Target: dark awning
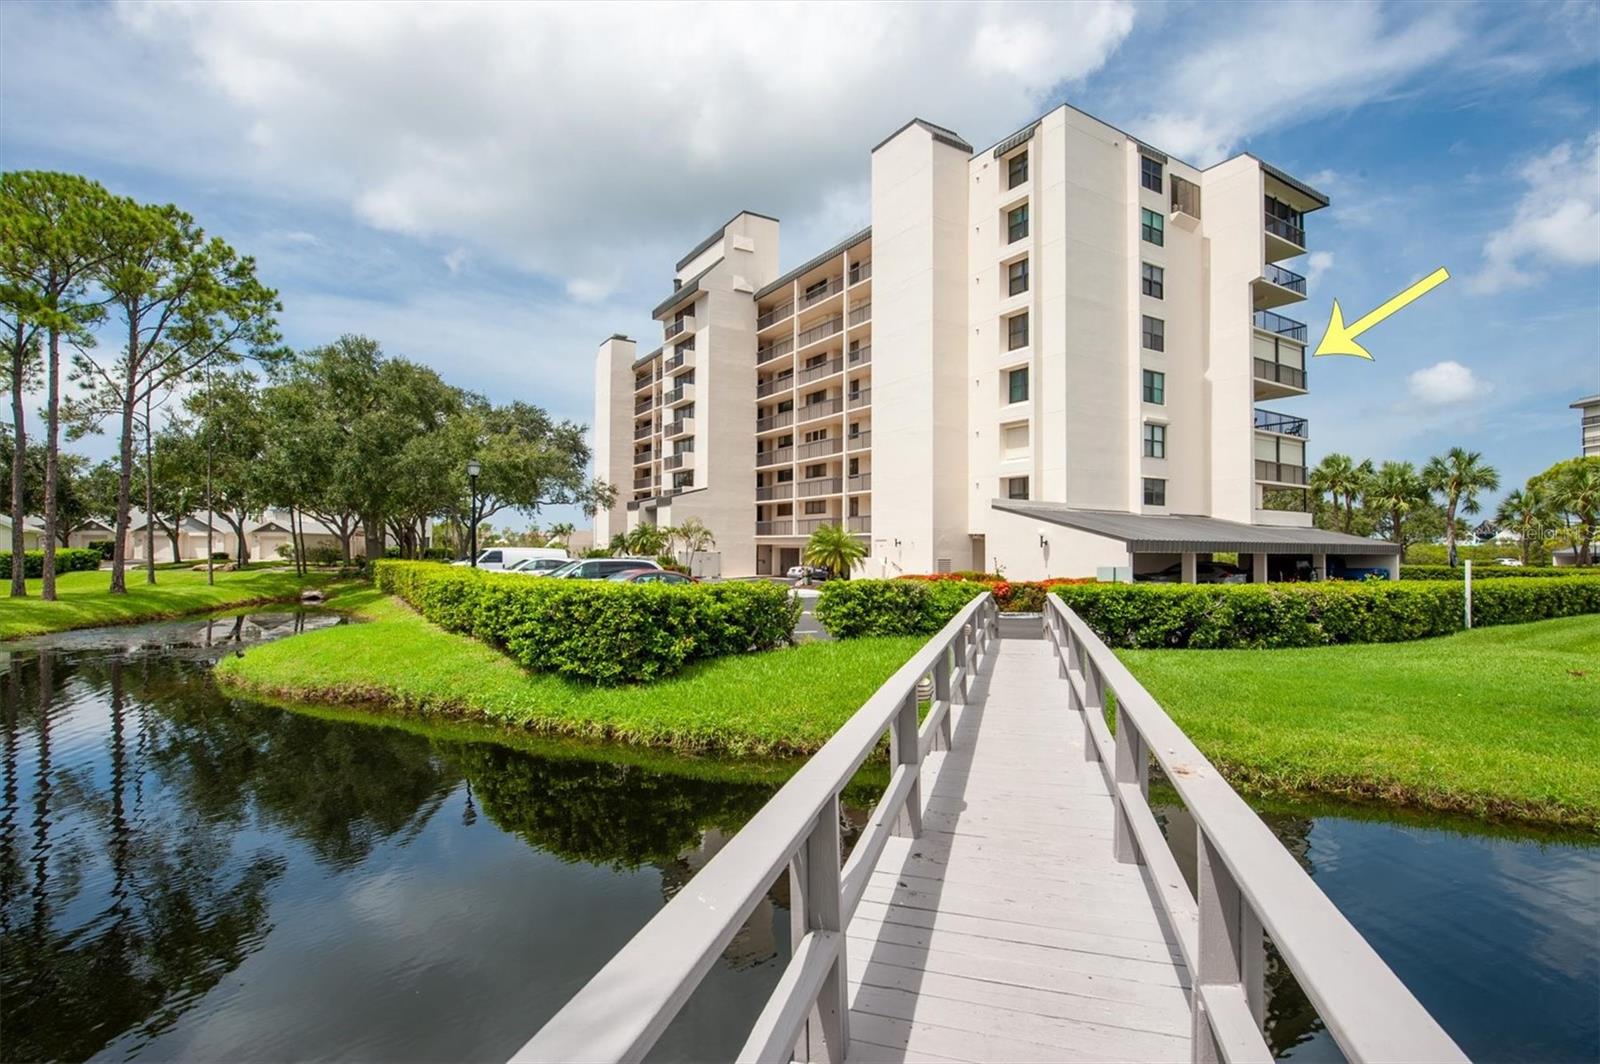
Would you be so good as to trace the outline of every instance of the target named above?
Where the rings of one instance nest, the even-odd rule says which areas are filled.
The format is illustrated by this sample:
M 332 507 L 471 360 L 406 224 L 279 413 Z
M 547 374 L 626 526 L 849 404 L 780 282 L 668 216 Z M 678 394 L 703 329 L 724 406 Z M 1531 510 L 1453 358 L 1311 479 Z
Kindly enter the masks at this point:
M 994 509 L 1122 541 L 1132 553 L 1176 553 L 1193 552 L 1396 554 L 1400 548 L 1394 543 L 1314 528 L 1257 525 L 1194 515 L 1148 515 L 1114 511 L 1076 509 L 1053 503 L 996 499 L 991 503 Z

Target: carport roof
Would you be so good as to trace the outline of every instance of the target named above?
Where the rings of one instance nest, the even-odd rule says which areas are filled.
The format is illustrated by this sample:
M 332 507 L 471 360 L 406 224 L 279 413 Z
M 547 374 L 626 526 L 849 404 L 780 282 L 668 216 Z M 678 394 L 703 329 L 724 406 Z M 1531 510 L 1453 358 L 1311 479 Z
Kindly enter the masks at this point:
M 1115 511 L 1076 509 L 1061 504 L 996 499 L 991 503 L 994 509 L 1123 541 L 1131 553 L 1227 552 L 1306 553 L 1310 552 L 1386 554 L 1398 553 L 1399 547 L 1393 543 L 1313 528 L 1265 526 L 1194 515 L 1146 515 Z

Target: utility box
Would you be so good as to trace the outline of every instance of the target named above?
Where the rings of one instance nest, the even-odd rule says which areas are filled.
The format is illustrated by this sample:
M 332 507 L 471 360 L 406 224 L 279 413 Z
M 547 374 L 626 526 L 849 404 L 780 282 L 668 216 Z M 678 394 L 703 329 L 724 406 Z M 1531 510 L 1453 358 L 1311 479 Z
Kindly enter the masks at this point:
M 721 557 L 720 552 L 712 552 L 696 551 L 689 554 L 688 566 L 691 576 L 697 579 L 721 579 Z

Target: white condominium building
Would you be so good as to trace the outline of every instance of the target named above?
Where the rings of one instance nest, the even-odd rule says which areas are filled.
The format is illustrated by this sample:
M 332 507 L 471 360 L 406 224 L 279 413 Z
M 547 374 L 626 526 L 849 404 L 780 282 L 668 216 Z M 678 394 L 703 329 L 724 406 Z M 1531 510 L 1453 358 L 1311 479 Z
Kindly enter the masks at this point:
M 868 545 L 867 576 L 998 568 L 1016 579 L 1106 575 L 1196 580 L 1217 574 L 1211 555 L 1231 553 L 1252 581 L 1396 570 L 1395 547 L 1311 528 L 1306 488 L 1306 418 L 1257 406 L 1306 394 L 1307 326 L 1279 312 L 1306 297 L 1306 279 L 1281 264 L 1307 252 L 1306 215 L 1328 203 L 1316 190 L 1247 154 L 1200 171 L 1066 105 L 980 152 L 955 133 L 916 119 L 871 150 L 871 227 L 779 276 L 777 220 L 742 211 L 678 262 L 671 295 L 656 307 L 663 345 L 641 357 L 633 340 L 612 335 L 597 353 L 596 474 L 619 488 L 615 507 L 596 516 L 597 543 L 642 521 L 668 526 L 696 516 L 714 532 L 724 576 L 778 573 L 799 562 L 807 537 L 822 525 L 841 525 Z

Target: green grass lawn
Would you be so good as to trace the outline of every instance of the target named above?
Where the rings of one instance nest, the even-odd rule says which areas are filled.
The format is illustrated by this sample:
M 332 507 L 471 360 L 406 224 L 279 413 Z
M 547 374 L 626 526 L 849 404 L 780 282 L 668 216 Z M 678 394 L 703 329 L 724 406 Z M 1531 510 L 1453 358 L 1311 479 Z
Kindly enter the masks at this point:
M 207 585 L 205 571 L 171 569 L 158 571 L 156 585 L 147 584 L 144 570 L 128 569 L 126 595 L 111 595 L 108 591 L 110 571 L 80 571 L 57 576 L 58 599 L 52 603 L 40 599 L 40 580 L 27 580 L 29 597 L 21 599 L 0 598 L 0 640 L 72 629 L 155 620 L 229 607 L 296 598 L 301 588 L 326 583 L 332 578 L 326 574 L 313 574 L 302 580 L 289 571 L 250 570 L 215 574 L 215 586 Z
M 1584 616 L 1473 631 L 1410 643 L 1275 650 L 1120 651 L 1125 663 L 1209 758 L 1238 786 L 1260 794 L 1321 795 L 1377 800 L 1420 808 L 1592 828 L 1600 827 L 1600 616 Z
M 494 648 L 432 625 L 397 600 L 368 589 L 340 594 L 332 604 L 366 618 L 366 623 L 323 629 L 251 648 L 217 666 L 218 678 L 225 686 L 294 701 L 372 706 L 418 714 L 486 720 L 546 734 L 605 739 L 690 751 L 742 755 L 787 755 L 815 751 L 925 640 L 913 636 L 826 643 L 727 657 L 696 664 L 669 678 L 645 685 L 599 688 L 528 671 Z

